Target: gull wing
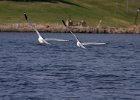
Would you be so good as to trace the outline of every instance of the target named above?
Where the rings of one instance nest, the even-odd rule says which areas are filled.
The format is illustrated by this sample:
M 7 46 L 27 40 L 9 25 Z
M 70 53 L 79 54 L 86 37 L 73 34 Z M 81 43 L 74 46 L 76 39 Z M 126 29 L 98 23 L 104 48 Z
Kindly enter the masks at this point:
M 65 42 L 70 40 L 61 39 L 55 38 L 54 38 L 45 38 L 45 40 L 50 41 L 56 41 Z
M 81 44 L 86 45 L 105 45 L 107 43 L 102 43 L 90 42 L 85 42 Z

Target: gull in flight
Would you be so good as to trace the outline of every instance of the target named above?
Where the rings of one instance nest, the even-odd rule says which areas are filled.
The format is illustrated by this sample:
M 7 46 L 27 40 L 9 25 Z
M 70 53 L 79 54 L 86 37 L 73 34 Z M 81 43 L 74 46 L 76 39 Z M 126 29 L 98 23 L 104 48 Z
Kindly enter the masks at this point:
M 47 44 L 51 44 L 49 43 L 42 37 L 37 29 L 29 22 L 28 17 L 25 12 L 24 14 L 25 18 L 29 26 L 32 27 L 35 32 L 36 32 L 38 36 L 38 40 L 40 44 L 45 44 L 43 43 Z
M 74 37 L 75 38 L 77 42 L 77 46 L 82 48 L 86 49 L 85 45 L 105 45 L 107 43 L 103 43 L 91 42 L 85 42 L 81 43 L 80 41 L 76 36 L 70 29 L 66 24 L 64 20 L 62 20 L 62 21 L 64 25 L 70 32 Z M 101 24 L 101 21 L 100 22 Z
M 66 24 L 64 20 L 62 20 L 63 23 L 65 27 L 69 29 L 70 33 L 73 35 L 77 42 L 77 46 L 82 48 L 86 49 L 86 48 L 80 41 L 76 36 L 69 28 Z
M 29 21 L 28 17 L 26 13 L 24 13 L 25 18 L 28 24 L 32 29 L 33 27 L 33 29 L 37 34 L 38 36 L 38 40 L 40 44 L 45 44 L 43 43 L 47 44 L 51 44 L 46 41 L 52 41 L 65 42 L 70 40 L 61 39 L 55 38 L 45 38 L 45 39 L 41 36 L 39 32 Z

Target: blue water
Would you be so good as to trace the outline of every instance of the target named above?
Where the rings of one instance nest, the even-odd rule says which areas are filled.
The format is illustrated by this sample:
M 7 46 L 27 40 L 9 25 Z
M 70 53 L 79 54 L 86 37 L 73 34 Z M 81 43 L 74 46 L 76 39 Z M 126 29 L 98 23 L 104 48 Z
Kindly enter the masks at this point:
M 37 37 L 35 33 L 0 33 L 0 100 L 140 100 L 140 35 L 136 34 L 123 34 L 119 35 L 109 34 L 77 34 L 80 40 L 86 42 L 105 42 L 109 44 L 98 46 L 87 46 L 87 49 L 82 49 L 77 47 L 75 42 L 70 34 L 60 34 L 56 33 L 52 34 L 41 34 L 45 37 L 61 38 L 70 40 L 72 41 L 66 42 L 51 42 L 50 41 L 51 45 L 42 45 L 38 44 Z

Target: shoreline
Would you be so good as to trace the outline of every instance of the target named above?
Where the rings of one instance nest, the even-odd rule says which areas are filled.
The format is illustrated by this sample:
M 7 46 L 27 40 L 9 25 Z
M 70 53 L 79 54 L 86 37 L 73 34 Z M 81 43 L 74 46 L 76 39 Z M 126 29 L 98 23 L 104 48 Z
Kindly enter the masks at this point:
M 76 33 L 91 33 L 89 34 L 99 33 L 100 35 L 100 33 L 104 34 L 102 33 L 107 34 L 140 34 L 140 25 L 136 25 L 138 26 L 130 26 L 126 28 L 123 28 L 119 27 L 121 28 L 107 26 L 105 27 L 97 27 L 99 28 L 95 27 L 87 26 L 86 27 L 82 26 L 70 26 L 73 32 Z M 12 24 L 0 24 L 0 32 L 33 32 L 33 29 L 30 27 L 29 27 L 27 23 L 16 23 Z M 38 30 L 40 32 L 56 33 L 64 33 L 68 32 L 69 33 L 65 26 L 61 24 L 33 24 Z

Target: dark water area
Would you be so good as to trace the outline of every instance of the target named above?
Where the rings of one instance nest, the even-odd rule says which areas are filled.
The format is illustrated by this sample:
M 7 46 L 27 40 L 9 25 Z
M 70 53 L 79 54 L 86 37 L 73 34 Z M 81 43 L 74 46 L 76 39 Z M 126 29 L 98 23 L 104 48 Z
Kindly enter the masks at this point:
M 50 34 L 43 34 L 43 37 L 60 38 L 71 40 L 67 42 L 58 42 L 50 41 L 51 45 L 42 45 L 38 44 L 37 37 L 35 33 L 0 33 L 0 100 L 140 100 L 140 35 L 136 34 L 123 34 L 119 35 L 111 34 L 77 34 L 80 40 L 86 42 L 104 42 L 109 44 L 97 46 L 91 45 L 87 46 L 86 45 L 87 49 L 82 49 L 77 47 L 75 42 L 71 34 L 56 34 L 58 33 Z

